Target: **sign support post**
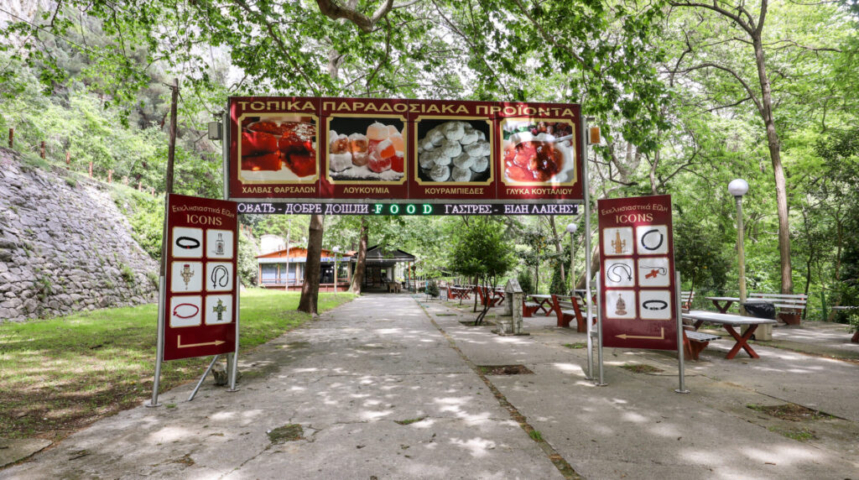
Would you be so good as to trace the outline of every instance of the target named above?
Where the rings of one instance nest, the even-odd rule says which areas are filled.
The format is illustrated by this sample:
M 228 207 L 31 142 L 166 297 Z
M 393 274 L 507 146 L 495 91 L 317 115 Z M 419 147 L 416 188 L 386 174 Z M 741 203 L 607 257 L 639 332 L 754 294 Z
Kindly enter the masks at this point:
M 583 116 L 581 120 L 582 129 L 583 163 L 582 169 L 583 173 L 583 189 L 585 224 L 585 251 L 586 277 L 587 333 L 587 343 L 588 353 L 587 357 L 588 367 L 586 378 L 588 380 L 594 380 L 593 335 L 593 323 L 591 319 L 593 298 L 591 287 L 592 270 L 590 258 L 591 252 L 592 237 L 590 217 L 591 217 L 589 186 L 588 151 L 589 142 L 588 131 L 588 124 L 587 119 Z
M 239 334 L 240 312 L 240 282 L 237 277 L 235 288 L 236 288 L 235 295 L 235 317 L 236 321 L 235 330 L 235 350 L 231 356 L 232 360 L 230 371 L 230 387 L 228 392 L 235 392 L 239 390 L 236 388 L 237 372 L 237 357 L 239 350 L 239 340 L 240 342 Z M 236 256 L 238 256 L 238 252 L 236 252 Z
M 162 405 L 158 401 L 161 368 L 162 366 L 164 346 L 164 338 L 165 310 L 163 307 L 166 301 L 165 288 L 165 278 L 163 275 L 159 277 L 159 298 L 158 303 L 159 307 L 157 325 L 156 363 L 152 397 L 150 403 L 146 404 L 146 407 L 158 407 Z M 162 262 L 166 260 L 162 257 Z
M 597 329 L 598 345 L 597 350 L 598 372 L 598 381 L 595 386 L 607 386 L 604 380 L 603 344 L 603 320 L 601 312 L 601 305 L 598 304 L 597 323 Z M 602 286 L 600 279 L 597 279 L 597 292 L 601 292 Z M 597 301 L 601 303 L 601 299 Z
M 685 387 L 685 372 L 683 335 L 682 305 L 680 272 L 675 272 L 676 294 L 677 329 L 678 370 L 679 382 L 679 388 L 675 390 L 676 393 L 687 394 L 691 392 Z
M 201 377 L 188 399 L 189 402 L 193 400 L 197 393 L 203 382 L 210 372 L 217 361 L 220 357 L 220 355 L 215 355 L 212 360 L 210 364 Z

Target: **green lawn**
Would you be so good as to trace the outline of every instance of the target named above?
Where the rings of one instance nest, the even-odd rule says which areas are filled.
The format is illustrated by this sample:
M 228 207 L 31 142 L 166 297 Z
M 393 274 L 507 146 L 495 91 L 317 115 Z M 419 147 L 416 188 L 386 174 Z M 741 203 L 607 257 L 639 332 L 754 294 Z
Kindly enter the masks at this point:
M 105 416 L 137 405 L 151 395 L 156 347 L 157 307 L 152 305 L 108 309 L 19 324 L 0 324 L 0 437 L 15 438 L 36 437 L 58 439 Z M 274 338 L 310 319 L 309 315 L 295 311 L 300 294 L 249 288 L 241 294 L 241 354 L 247 354 L 250 349 Z M 199 377 L 210 361 L 210 357 L 167 362 L 162 369 L 161 391 L 166 390 Z M 320 294 L 319 309 L 324 311 L 354 299 L 352 294 L 340 294 Z

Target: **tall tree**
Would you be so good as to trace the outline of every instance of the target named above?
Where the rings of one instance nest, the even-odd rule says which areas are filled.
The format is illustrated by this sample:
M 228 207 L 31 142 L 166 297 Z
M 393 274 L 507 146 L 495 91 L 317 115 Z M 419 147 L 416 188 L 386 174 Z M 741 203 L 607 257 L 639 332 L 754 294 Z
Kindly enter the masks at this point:
M 309 230 L 309 234 L 304 281 L 302 288 L 300 300 L 297 310 L 308 313 L 313 314 L 318 313 L 318 294 L 320 278 L 321 256 L 321 250 L 324 225 L 324 216 L 320 215 L 312 215 Z

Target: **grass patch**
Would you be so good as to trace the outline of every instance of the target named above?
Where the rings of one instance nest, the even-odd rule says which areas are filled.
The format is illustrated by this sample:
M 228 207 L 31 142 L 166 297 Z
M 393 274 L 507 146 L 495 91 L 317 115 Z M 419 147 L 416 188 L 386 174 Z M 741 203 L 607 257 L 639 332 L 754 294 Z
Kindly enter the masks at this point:
M 273 429 L 267 432 L 272 444 L 281 444 L 290 441 L 296 441 L 302 439 L 303 431 L 302 425 L 297 424 L 290 424 Z
M 0 438 L 44 438 L 57 440 L 103 417 L 138 405 L 151 395 L 155 362 L 157 305 L 146 305 L 84 312 L 66 317 L 0 325 L 0 383 L 2 390 L 0 405 Z M 295 311 L 301 294 L 249 288 L 241 293 L 241 321 L 240 338 L 242 354 L 309 320 L 309 315 Z M 211 360 L 207 357 L 165 362 L 160 385 L 163 391 L 199 377 Z M 320 293 L 318 306 L 321 312 L 352 300 L 354 295 L 342 293 L 337 295 Z
M 778 433 L 786 437 L 797 441 L 804 442 L 818 438 L 813 430 L 802 428 L 791 428 L 785 429 L 777 426 L 773 426 L 768 429 L 774 433 Z
M 620 367 L 622 368 L 635 373 L 660 373 L 665 370 L 645 364 L 625 364 Z
M 395 420 L 395 424 L 396 423 L 400 425 L 408 425 L 419 422 L 427 418 L 425 415 L 424 417 L 420 417 L 411 419 L 403 420 Z
M 790 403 L 788 404 L 772 406 L 764 406 L 752 404 L 746 406 L 747 408 L 784 420 L 796 422 L 803 421 L 826 419 L 834 418 L 831 415 L 795 404 Z
M 566 343 L 568 344 L 563 344 L 564 347 L 572 349 L 583 349 L 587 347 L 587 343 Z
M 530 438 L 538 442 L 543 441 L 542 433 L 536 430 L 531 430 L 529 433 Z

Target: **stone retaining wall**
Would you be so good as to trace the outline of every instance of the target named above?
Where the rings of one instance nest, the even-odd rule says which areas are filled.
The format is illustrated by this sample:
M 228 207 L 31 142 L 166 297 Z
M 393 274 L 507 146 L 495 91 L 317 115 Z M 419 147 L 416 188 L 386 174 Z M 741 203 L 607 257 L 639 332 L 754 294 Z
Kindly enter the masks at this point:
M 157 300 L 157 280 L 158 264 L 148 256 L 132 238 L 130 224 L 114 203 L 110 192 L 111 186 L 62 171 L 48 171 L 21 163 L 17 153 L 0 147 L 0 323 L 69 314 L 76 311 L 153 302 Z

